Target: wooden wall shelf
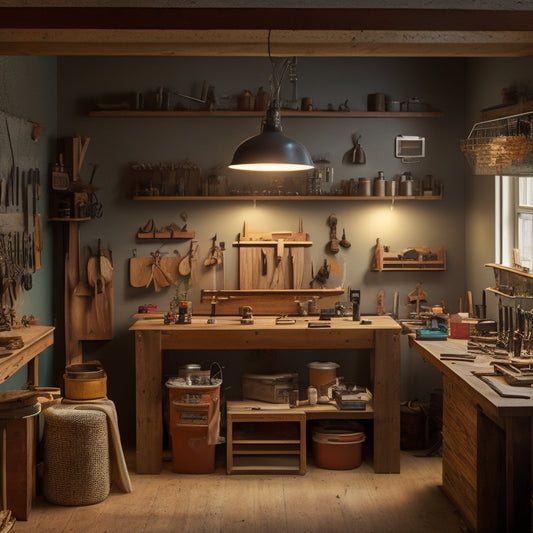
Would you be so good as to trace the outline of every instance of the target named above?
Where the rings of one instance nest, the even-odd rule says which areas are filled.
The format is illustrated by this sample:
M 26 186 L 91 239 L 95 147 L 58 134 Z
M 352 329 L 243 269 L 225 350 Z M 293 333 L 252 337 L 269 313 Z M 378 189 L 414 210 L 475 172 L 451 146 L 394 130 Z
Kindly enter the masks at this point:
M 194 231 L 170 231 L 166 232 L 138 232 L 136 235 L 136 239 L 142 242 L 150 240 L 179 240 L 194 239 L 195 235 Z
M 495 280 L 495 287 L 487 288 L 488 291 L 511 299 L 533 299 L 533 273 L 520 270 L 502 265 L 492 263 L 488 263 L 484 266 L 493 268 Z
M 533 101 L 532 100 L 510 105 L 501 105 L 488 108 L 481 110 L 480 120 L 483 121 L 491 120 L 495 120 L 523 113 L 533 112 Z
M 372 196 L 368 197 L 356 196 L 339 196 L 333 195 L 313 196 L 301 195 L 279 196 L 270 196 L 252 195 L 238 196 L 233 196 L 134 196 L 133 201 L 395 201 L 429 201 L 442 200 L 442 195 L 434 196 Z
M 116 110 L 94 110 L 89 112 L 89 116 L 94 117 L 160 117 L 175 118 L 206 117 L 210 118 L 215 117 L 223 117 L 227 118 L 236 117 L 264 117 L 265 111 L 248 111 L 228 110 L 212 111 L 190 110 L 176 111 L 154 110 L 132 110 L 118 109 Z M 436 118 L 443 117 L 444 113 L 437 111 L 415 111 L 392 112 L 364 111 L 301 111 L 281 110 L 282 117 L 315 118 Z
M 433 251 L 432 255 L 436 255 L 436 259 L 412 259 L 388 257 L 385 255 L 384 248 L 379 239 L 377 239 L 371 270 L 380 272 L 385 271 L 446 271 L 446 255 L 445 248 L 442 246 Z

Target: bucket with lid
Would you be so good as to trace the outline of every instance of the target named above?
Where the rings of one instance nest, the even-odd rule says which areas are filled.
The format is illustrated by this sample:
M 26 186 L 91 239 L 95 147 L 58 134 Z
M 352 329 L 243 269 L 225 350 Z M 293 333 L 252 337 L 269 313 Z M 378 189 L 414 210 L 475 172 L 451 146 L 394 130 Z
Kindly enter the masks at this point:
M 313 456 L 316 467 L 334 470 L 347 470 L 356 468 L 362 464 L 362 446 L 366 439 L 366 435 L 363 428 L 360 424 L 353 422 L 343 422 L 335 425 L 331 424 L 315 427 L 313 431 Z
M 326 403 L 329 401 L 328 394 L 328 387 L 335 383 L 336 377 L 336 372 L 339 364 L 332 362 L 321 362 L 315 361 L 307 364 L 309 371 L 309 384 L 317 388 L 318 394 L 318 403 Z

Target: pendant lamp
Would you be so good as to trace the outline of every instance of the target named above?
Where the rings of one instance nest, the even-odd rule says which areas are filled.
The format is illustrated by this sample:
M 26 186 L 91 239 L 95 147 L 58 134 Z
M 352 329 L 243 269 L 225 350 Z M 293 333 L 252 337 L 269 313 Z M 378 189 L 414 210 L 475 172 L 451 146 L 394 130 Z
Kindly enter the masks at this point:
M 313 169 L 314 165 L 310 155 L 305 147 L 296 141 L 283 135 L 281 125 L 279 97 L 281 82 L 288 63 L 285 61 L 284 67 L 278 81 L 270 53 L 270 32 L 269 30 L 268 43 L 268 53 L 272 66 L 272 85 L 270 102 L 262 123 L 262 133 L 244 140 L 237 148 L 229 168 L 252 171 L 299 171 Z

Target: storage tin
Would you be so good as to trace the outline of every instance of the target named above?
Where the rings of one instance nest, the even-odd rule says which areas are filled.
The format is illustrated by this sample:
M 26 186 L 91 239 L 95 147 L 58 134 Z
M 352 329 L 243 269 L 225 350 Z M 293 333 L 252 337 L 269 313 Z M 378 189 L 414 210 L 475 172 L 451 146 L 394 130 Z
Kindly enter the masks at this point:
M 242 380 L 242 390 L 244 398 L 272 403 L 289 403 L 289 391 L 298 389 L 298 373 L 283 373 L 281 374 L 244 374 Z

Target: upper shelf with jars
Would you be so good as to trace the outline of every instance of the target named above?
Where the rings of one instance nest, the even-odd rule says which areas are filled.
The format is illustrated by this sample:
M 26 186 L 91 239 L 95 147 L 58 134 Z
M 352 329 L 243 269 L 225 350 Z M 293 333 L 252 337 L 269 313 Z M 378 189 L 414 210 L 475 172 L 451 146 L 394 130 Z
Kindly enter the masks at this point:
M 97 109 L 89 112 L 89 116 L 96 117 L 170 117 L 178 118 L 199 117 L 260 117 L 264 116 L 264 111 L 219 110 L 212 111 L 206 110 L 148 110 L 126 109 Z M 322 111 L 318 110 L 308 111 L 285 110 L 281 109 L 281 117 L 318 118 L 433 118 L 443 117 L 444 113 L 437 111 Z

